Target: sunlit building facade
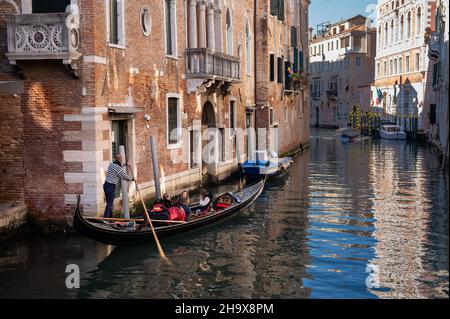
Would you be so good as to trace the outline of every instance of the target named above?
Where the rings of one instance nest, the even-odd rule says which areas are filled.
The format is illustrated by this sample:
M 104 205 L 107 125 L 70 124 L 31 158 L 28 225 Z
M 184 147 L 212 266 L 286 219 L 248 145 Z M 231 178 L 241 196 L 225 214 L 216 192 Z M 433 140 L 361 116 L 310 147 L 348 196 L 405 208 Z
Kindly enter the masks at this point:
M 379 0 L 377 8 L 377 45 L 375 67 L 375 82 L 372 88 L 372 105 L 384 118 L 400 125 L 407 131 L 413 133 L 425 133 L 429 126 L 429 109 L 434 100 L 434 94 L 426 89 L 431 85 L 432 78 L 425 40 L 426 31 L 434 28 L 434 14 L 436 6 L 436 0 Z
M 349 113 L 358 108 L 365 111 L 369 111 L 370 105 L 370 86 L 373 82 L 374 75 L 375 40 L 376 34 L 375 29 L 371 27 L 370 21 L 364 16 L 359 15 L 333 24 L 324 24 L 310 40 L 310 59 L 311 125 L 319 127 L 334 127 L 347 124 L 350 120 Z

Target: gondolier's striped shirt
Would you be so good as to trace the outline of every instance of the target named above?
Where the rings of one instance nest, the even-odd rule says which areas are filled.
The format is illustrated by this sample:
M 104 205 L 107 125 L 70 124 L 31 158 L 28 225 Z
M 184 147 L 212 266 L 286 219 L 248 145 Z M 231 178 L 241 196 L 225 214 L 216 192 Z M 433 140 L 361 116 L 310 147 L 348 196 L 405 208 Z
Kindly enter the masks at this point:
M 120 179 L 123 179 L 127 181 L 132 181 L 133 179 L 124 172 L 121 166 L 115 163 L 111 163 L 108 168 L 107 176 L 106 178 L 106 182 L 117 186 L 119 182 Z

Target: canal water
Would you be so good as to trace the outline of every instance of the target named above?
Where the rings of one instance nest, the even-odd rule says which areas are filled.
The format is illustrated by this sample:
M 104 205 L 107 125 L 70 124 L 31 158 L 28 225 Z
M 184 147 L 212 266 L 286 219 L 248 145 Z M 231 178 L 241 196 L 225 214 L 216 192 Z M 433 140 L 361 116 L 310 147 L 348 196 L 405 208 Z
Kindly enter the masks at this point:
M 154 245 L 150 244 L 135 247 L 116 248 L 91 241 L 75 235 L 60 235 L 48 237 L 26 236 L 0 245 L 0 297 L 15 298 L 19 297 L 38 298 L 235 298 L 448 298 L 448 193 L 449 189 L 448 172 L 441 171 L 439 161 L 431 149 L 400 141 L 367 141 L 360 144 L 344 145 L 335 139 L 333 130 L 312 131 L 311 141 L 312 147 L 296 159 L 287 176 L 269 182 L 264 192 L 251 207 L 240 215 L 221 224 L 184 236 L 163 240 L 162 245 L 173 264 L 173 268 L 160 259 Z M 68 290 L 65 285 L 67 264 L 78 264 L 81 272 L 81 289 Z M 217 191 L 233 189 L 235 185 L 222 185 Z

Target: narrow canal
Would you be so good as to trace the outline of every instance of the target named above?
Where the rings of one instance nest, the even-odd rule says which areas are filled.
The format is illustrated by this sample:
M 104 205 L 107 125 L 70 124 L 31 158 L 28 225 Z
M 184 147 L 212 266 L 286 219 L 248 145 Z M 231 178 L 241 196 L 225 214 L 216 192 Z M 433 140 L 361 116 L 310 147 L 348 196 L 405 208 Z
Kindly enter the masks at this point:
M 186 236 L 164 240 L 163 245 L 175 268 L 168 267 L 158 256 L 152 244 L 137 247 L 117 248 L 96 243 L 78 236 L 54 236 L 47 238 L 28 236 L 0 245 L 0 298 L 26 297 L 37 298 L 53 297 L 72 298 L 266 298 L 448 298 L 448 172 L 441 172 L 438 159 L 429 148 L 396 141 L 373 141 L 362 144 L 344 145 L 336 140 L 332 131 L 312 131 L 311 148 L 296 159 L 288 175 L 281 179 L 269 182 L 264 193 L 248 211 L 222 224 Z M 70 291 L 65 286 L 65 268 L 67 264 L 78 264 L 81 270 L 81 289 Z M 221 190 L 234 187 L 222 185 Z

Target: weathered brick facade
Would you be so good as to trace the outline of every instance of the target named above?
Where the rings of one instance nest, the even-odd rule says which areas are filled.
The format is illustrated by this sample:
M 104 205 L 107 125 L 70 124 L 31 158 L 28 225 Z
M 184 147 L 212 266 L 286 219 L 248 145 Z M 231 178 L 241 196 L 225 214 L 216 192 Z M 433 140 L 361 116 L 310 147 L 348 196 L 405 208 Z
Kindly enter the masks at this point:
M 257 36 L 257 77 L 256 96 L 257 112 L 256 127 L 278 128 L 278 133 L 273 132 L 268 134 L 267 143 L 271 149 L 278 149 L 281 154 L 295 150 L 302 146 L 309 144 L 309 91 L 307 85 L 300 85 L 292 83 L 290 87 L 286 83 L 291 80 L 286 74 L 286 62 L 290 62 L 295 71 L 303 70 L 306 77 L 308 64 L 308 9 L 310 1 L 302 1 L 298 4 L 293 1 L 283 1 L 272 0 L 268 1 L 257 1 L 257 12 L 258 22 L 256 26 Z M 272 54 L 274 59 L 272 79 L 270 73 L 270 54 Z M 277 62 L 281 58 L 281 70 Z M 293 64 L 298 58 L 297 67 Z M 291 28 L 295 28 L 296 32 L 292 33 Z M 269 112 L 273 112 L 272 117 Z
M 40 14 L 41 19 L 60 19 L 59 15 L 34 12 L 33 0 L 17 1 L 17 8 L 4 0 L 0 4 L 0 101 L 1 163 L 6 176 L 1 182 L 0 201 L 12 200 L 25 201 L 31 212 L 41 219 L 62 218 L 72 211 L 78 195 L 82 195 L 82 202 L 85 213 L 101 213 L 104 205 L 102 186 L 106 169 L 118 145 L 124 141 L 128 160 L 146 196 L 153 196 L 154 186 L 149 140 L 151 135 L 157 137 L 159 163 L 163 190 L 175 193 L 200 184 L 204 172 L 217 181 L 225 178 L 238 167 L 232 157 L 238 152 L 234 149 L 225 154 L 225 161 L 214 165 L 193 167 L 190 163 L 172 163 L 174 153 L 181 156 L 186 137 L 176 146 L 168 145 L 168 98 L 178 98 L 181 127 L 196 130 L 207 116 L 211 126 L 225 130 L 232 125 L 245 129 L 247 120 L 254 126 L 268 127 L 256 105 L 269 104 L 273 107 L 281 129 L 282 151 L 292 150 L 307 141 L 309 124 L 300 122 L 307 119 L 307 91 L 284 94 L 279 86 L 267 83 L 268 56 L 262 56 L 260 40 L 269 37 L 267 28 L 263 31 L 264 14 L 257 17 L 257 29 L 255 34 L 255 1 L 205 1 L 175 0 L 169 1 L 117 0 L 117 41 L 112 41 L 115 25 L 111 26 L 110 1 L 92 0 L 72 0 L 80 12 L 79 24 L 73 29 L 63 25 L 59 31 L 69 31 L 69 48 L 60 55 L 43 49 L 22 53 L 19 43 L 7 36 L 7 19 L 11 28 L 18 28 Z M 232 75 L 222 73 L 226 69 L 213 69 L 213 75 L 194 73 L 192 63 L 201 63 L 202 54 L 208 54 L 231 65 Z M 141 13 L 146 10 L 149 14 L 148 35 L 143 33 Z M 288 12 L 286 21 L 277 28 L 277 34 L 285 34 L 291 23 Z M 307 46 L 305 14 L 299 20 L 304 26 L 299 37 Z M 256 1 L 258 16 L 270 1 Z M 199 52 L 200 60 L 189 60 L 188 50 Z M 208 117 L 204 110 L 211 103 L 214 117 Z M 168 25 L 163 22 L 170 15 L 172 32 L 166 32 Z M 233 102 L 235 106 L 235 122 L 231 119 L 230 106 Z M 39 31 L 35 26 L 32 36 L 39 40 Z M 176 44 L 172 55 L 166 52 L 171 44 Z M 308 1 L 302 1 L 302 12 L 306 12 Z M 269 44 L 272 49 L 280 44 L 271 39 Z M 195 27 L 190 25 L 193 12 L 197 23 Z M 223 141 L 230 146 L 233 139 L 227 137 Z M 264 94 L 261 89 L 266 81 L 268 91 Z M 133 200 L 134 186 L 130 185 L 130 195 Z M 241 155 L 245 155 L 246 149 L 241 145 Z M 238 62 L 239 70 L 232 69 Z M 5 45 L 10 42 L 9 52 Z M 292 121 L 285 119 L 287 113 Z M 5 83 L 12 80 L 14 85 Z M 261 38 L 260 31 L 266 34 Z

